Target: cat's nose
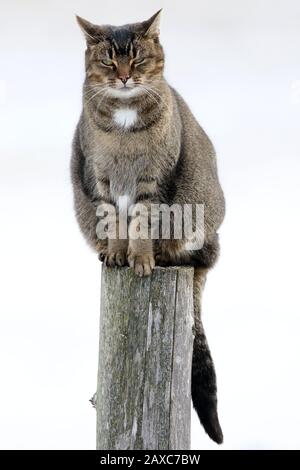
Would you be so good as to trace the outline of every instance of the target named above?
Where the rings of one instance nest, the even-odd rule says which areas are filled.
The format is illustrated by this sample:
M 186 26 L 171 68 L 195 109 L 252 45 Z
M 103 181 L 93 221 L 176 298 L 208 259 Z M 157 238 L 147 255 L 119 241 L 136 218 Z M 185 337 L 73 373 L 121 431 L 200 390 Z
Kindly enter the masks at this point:
M 130 77 L 129 75 L 119 75 L 119 77 L 118 77 L 122 82 L 124 85 L 125 85 Z

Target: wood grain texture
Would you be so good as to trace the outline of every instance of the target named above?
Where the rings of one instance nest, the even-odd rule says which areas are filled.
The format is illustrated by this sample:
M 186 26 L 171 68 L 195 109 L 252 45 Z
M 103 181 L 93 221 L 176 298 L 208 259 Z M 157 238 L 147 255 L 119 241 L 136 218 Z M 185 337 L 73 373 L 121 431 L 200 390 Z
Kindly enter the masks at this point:
M 190 383 L 193 337 L 192 333 L 193 315 L 193 268 L 187 267 L 155 268 L 150 278 L 139 278 L 128 268 L 115 269 L 103 267 L 102 274 L 99 357 L 97 392 L 97 449 L 106 450 L 120 450 L 133 449 L 154 450 L 190 449 Z

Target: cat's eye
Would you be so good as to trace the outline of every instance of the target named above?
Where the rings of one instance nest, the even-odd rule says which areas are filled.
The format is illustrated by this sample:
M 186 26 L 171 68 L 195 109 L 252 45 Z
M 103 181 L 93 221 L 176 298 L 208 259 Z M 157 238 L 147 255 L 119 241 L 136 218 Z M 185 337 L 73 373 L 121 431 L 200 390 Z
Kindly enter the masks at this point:
M 102 61 L 101 59 L 101 63 L 106 66 L 109 67 L 113 66 L 114 65 L 112 61 L 111 60 L 107 60 L 103 59 Z
M 144 58 L 138 58 L 140 59 L 135 59 L 134 62 L 135 65 L 139 65 L 143 63 L 145 60 Z

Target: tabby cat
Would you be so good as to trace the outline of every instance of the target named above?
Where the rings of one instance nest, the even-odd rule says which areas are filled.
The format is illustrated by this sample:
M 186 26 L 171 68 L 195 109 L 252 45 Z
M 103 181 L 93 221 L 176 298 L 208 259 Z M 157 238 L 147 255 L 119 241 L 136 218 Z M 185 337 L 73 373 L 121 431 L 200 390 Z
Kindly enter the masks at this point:
M 225 204 L 222 190 L 219 183 L 214 149 L 209 139 L 197 122 L 183 99 L 164 79 L 164 53 L 159 38 L 159 11 L 148 20 L 119 27 L 107 25 L 97 26 L 79 17 L 77 19 L 86 39 L 85 65 L 86 75 L 83 90 L 83 110 L 74 136 L 71 168 L 76 214 L 79 225 L 86 239 L 108 266 L 130 265 L 139 276 L 150 275 L 155 265 L 191 265 L 195 267 L 194 284 L 194 344 L 192 370 L 192 400 L 201 422 L 209 436 L 218 443 L 222 443 L 223 437 L 217 414 L 217 394 L 215 370 L 203 328 L 200 313 L 201 296 L 207 272 L 215 263 L 219 254 L 218 230 L 224 218 Z M 199 250 L 190 250 L 184 237 L 154 240 L 130 238 L 130 224 L 134 224 L 134 216 L 129 224 L 129 239 L 117 235 L 114 239 L 102 239 L 97 236 L 96 228 L 99 221 L 96 210 L 108 204 L 116 208 L 117 218 L 123 209 L 118 202 L 120 197 L 126 206 L 139 202 L 149 208 L 152 204 L 204 204 L 204 243 Z

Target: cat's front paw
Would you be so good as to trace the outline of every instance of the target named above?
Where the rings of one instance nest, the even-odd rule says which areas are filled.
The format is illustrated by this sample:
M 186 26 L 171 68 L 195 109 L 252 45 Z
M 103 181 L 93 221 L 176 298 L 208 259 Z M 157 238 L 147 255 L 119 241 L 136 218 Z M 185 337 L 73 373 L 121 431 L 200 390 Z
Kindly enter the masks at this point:
M 137 254 L 131 251 L 128 252 L 128 258 L 127 256 L 129 266 L 133 269 L 136 274 L 141 277 L 151 275 L 151 273 L 155 265 L 155 261 L 153 255 L 151 254 Z
M 98 254 L 98 258 L 101 262 L 105 262 L 104 261 L 107 255 L 108 251 L 108 250 L 107 246 L 98 246 L 97 248 Z
M 109 240 L 107 246 L 103 247 L 99 253 L 99 258 L 106 266 L 111 267 L 120 266 L 118 267 L 127 266 L 127 244 L 128 246 L 127 240 Z
M 120 267 L 124 266 L 127 264 L 127 260 L 126 251 L 121 249 L 119 250 L 114 251 L 110 252 L 110 250 L 105 257 L 103 261 L 106 266 L 111 267 L 119 266 Z
M 127 255 L 126 250 L 121 249 L 113 251 L 114 250 L 109 250 L 107 247 L 103 247 L 99 252 L 98 256 L 99 260 L 109 267 L 113 267 L 117 266 L 121 267 L 127 265 Z

